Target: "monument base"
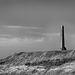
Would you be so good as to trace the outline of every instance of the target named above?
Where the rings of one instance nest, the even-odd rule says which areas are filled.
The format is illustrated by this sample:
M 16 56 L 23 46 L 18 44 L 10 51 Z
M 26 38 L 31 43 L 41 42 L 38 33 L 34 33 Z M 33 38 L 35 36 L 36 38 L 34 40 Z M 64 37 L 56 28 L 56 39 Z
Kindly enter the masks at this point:
M 66 47 L 62 47 L 64 48 L 61 48 L 61 50 L 66 50 Z

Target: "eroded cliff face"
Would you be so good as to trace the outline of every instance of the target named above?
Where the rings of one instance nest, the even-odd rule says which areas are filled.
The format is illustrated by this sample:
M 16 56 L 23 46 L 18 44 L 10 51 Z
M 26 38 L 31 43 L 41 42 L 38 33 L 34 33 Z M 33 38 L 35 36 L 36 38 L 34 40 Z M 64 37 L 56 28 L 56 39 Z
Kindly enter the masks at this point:
M 4 59 L 1 59 L 0 62 L 0 75 L 75 75 L 75 50 L 69 50 L 61 51 L 55 50 L 57 51 L 45 51 L 41 52 L 43 51 L 33 52 L 22 52 L 13 54 Z

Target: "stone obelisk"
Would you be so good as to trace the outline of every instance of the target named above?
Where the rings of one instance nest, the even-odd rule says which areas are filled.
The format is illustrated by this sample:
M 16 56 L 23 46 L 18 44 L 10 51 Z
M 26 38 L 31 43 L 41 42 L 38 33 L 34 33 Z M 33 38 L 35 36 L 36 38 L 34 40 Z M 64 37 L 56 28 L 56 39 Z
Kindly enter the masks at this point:
M 64 27 L 65 26 L 61 25 L 61 36 L 60 34 L 61 38 L 61 50 L 66 50 L 65 43 L 64 32 Z

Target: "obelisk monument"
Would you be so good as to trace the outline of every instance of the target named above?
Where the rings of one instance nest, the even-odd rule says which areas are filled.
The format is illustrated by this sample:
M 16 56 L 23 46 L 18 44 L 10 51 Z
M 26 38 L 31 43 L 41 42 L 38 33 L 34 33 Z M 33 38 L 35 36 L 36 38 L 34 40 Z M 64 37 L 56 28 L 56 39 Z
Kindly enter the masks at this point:
M 64 27 L 65 26 L 61 25 L 61 31 L 60 35 L 61 39 L 61 50 L 66 50 L 65 43 L 64 32 Z

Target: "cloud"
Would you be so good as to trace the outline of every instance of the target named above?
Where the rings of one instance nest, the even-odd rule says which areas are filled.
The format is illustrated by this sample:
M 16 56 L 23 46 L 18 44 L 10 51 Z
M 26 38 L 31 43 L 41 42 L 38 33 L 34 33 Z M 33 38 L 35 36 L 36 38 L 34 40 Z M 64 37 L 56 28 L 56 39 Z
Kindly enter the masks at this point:
M 27 29 L 39 29 L 39 27 L 35 27 L 25 26 L 3 26 L 1 27 L 9 28 L 13 28 L 22 29 L 20 28 Z
M 39 39 L 35 40 L 35 42 L 40 42 L 44 41 L 44 38 Z
M 29 27 L 25 26 L 24 29 L 39 29 L 39 27 Z
M 49 36 L 60 36 L 60 33 L 46 33 L 48 34 L 44 34 L 42 35 Z
M 22 26 L 3 26 L 1 27 L 10 28 L 22 28 Z
M 10 34 L 0 34 L 0 38 L 1 37 L 12 36 Z
M 10 46 L 15 45 L 26 44 L 27 45 L 28 44 L 39 43 L 44 41 L 44 38 L 40 38 L 36 39 L 32 38 L 23 38 L 25 39 L 19 38 L 9 38 L 11 39 L 7 38 L 0 38 L 0 46 Z
M 32 39 L 34 38 L 26 38 L 21 40 L 27 43 L 35 43 L 44 41 L 44 38 Z

